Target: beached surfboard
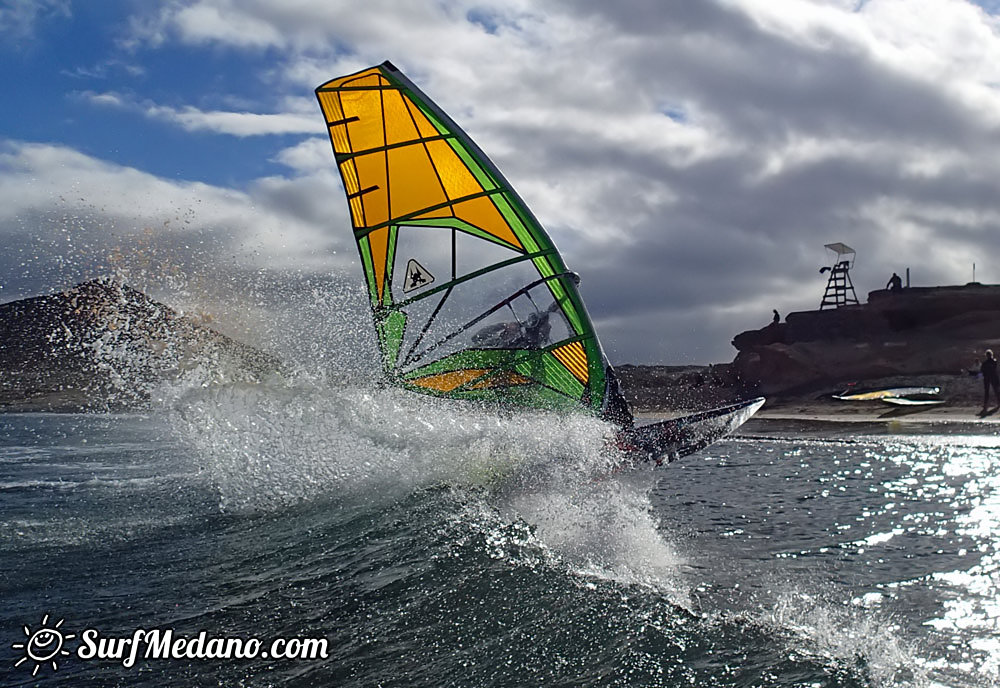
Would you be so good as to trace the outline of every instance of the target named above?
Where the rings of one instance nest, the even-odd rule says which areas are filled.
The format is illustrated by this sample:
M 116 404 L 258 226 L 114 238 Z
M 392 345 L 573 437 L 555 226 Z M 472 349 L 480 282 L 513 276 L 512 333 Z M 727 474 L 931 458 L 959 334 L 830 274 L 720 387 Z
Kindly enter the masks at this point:
M 882 402 L 896 406 L 924 406 L 941 405 L 946 400 L 934 398 L 919 398 L 897 397 L 887 397 L 881 399 Z
M 853 391 L 846 391 L 839 394 L 832 395 L 832 398 L 840 400 L 851 401 L 883 400 L 893 398 L 913 397 L 919 395 L 934 395 L 940 392 L 940 387 L 915 387 L 901 387 L 887 388 L 875 390 Z

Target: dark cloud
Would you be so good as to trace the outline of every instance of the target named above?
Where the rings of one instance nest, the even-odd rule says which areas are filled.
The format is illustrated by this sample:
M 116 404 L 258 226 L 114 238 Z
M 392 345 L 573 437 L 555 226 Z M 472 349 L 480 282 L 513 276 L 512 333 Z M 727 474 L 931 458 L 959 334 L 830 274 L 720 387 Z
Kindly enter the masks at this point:
M 531 187 L 560 192 L 586 209 L 588 226 L 565 225 L 538 192 L 533 197 L 572 267 L 584 275 L 584 294 L 596 320 L 620 332 L 601 334 L 641 360 L 726 359 L 734 354 L 727 341 L 741 329 L 765 324 L 772 306 L 784 311 L 817 307 L 825 284 L 817 269 L 830 261 L 822 245 L 842 240 L 859 250 L 855 279 L 862 300 L 867 291 L 883 287 L 889 273 L 912 266 L 920 284 L 962 281 L 976 256 L 991 264 L 993 279 L 1000 277 L 1000 266 L 988 256 L 1000 254 L 1000 237 L 989 230 L 1000 218 L 996 162 L 1000 139 L 995 116 L 956 97 L 953 86 L 884 60 L 864 36 L 854 36 L 839 26 L 814 30 L 809 41 L 768 28 L 736 3 L 595 3 L 566 5 L 565 12 L 589 24 L 584 33 L 602 47 L 613 82 L 596 84 L 594 109 L 625 117 L 630 106 L 674 103 L 671 117 L 716 139 L 719 147 L 691 160 L 666 154 L 658 139 L 664 131 L 652 127 L 648 137 L 594 136 L 582 108 L 556 126 L 546 119 L 493 122 L 488 137 L 500 140 L 510 178 L 532 178 Z M 594 68 L 588 65 L 556 87 L 585 93 L 590 85 L 579 77 Z M 584 183 L 586 194 L 566 190 L 573 182 Z M 607 105 L 614 97 L 628 106 Z

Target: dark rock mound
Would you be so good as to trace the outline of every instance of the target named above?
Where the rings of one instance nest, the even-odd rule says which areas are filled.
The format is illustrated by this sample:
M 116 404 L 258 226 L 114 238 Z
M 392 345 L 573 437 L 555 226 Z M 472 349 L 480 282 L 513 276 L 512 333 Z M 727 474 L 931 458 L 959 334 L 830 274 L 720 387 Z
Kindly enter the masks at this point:
M 113 278 L 100 278 L 58 293 L 0 304 L 0 410 L 122 410 L 145 406 L 162 384 L 186 381 L 196 385 L 212 382 L 257 382 L 283 368 L 276 358 L 206 327 Z

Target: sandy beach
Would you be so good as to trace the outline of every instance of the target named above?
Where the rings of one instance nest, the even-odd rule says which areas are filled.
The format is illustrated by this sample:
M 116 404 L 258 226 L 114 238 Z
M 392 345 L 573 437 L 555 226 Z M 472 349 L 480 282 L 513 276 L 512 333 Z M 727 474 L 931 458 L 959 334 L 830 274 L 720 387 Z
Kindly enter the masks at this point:
M 1000 437 L 1000 411 L 992 408 L 983 416 L 981 406 L 958 402 L 934 406 L 907 408 L 894 407 L 879 401 L 852 402 L 829 399 L 787 400 L 769 400 L 758 413 L 734 433 L 737 437 L 769 436 L 830 437 L 844 438 L 853 435 L 892 434 L 911 435 L 975 435 Z M 643 423 L 678 416 L 684 413 L 654 411 L 646 411 L 635 414 L 639 423 Z
M 941 434 L 953 433 L 1000 436 L 1000 410 L 993 406 L 984 414 L 982 410 L 982 382 L 978 379 L 963 372 L 955 374 L 896 376 L 866 380 L 855 386 L 860 389 L 879 389 L 903 386 L 921 386 L 938 388 L 943 404 L 911 407 L 895 406 L 879 400 L 849 401 L 833 398 L 847 386 L 832 384 L 823 389 L 768 395 L 764 407 L 737 433 L 771 432 L 777 429 L 784 433 L 801 431 L 806 434 L 819 434 L 827 432 L 843 435 L 853 432 Z M 673 387 L 650 388 L 640 402 L 636 417 L 642 422 L 678 416 L 735 401 L 738 395 L 712 397 L 702 388 L 683 387 L 675 382 Z M 709 388 L 710 393 L 720 388 Z
M 983 416 L 981 407 L 949 404 L 912 409 L 895 408 L 881 402 L 838 402 L 831 400 L 802 403 L 768 403 L 751 419 L 734 433 L 738 437 L 785 437 L 783 436 L 846 439 L 857 436 L 888 435 L 979 436 L 986 442 L 988 437 L 1000 439 L 1000 413 L 993 409 Z
M 1000 430 L 1000 412 L 993 407 L 984 415 L 981 407 L 964 404 L 944 404 L 937 406 L 913 407 L 897 407 L 878 401 L 846 401 L 830 400 L 829 402 L 817 401 L 803 403 L 789 402 L 768 402 L 754 417 L 764 420 L 796 420 L 822 422 L 853 423 L 901 422 L 926 424 L 941 423 L 963 423 L 988 425 Z

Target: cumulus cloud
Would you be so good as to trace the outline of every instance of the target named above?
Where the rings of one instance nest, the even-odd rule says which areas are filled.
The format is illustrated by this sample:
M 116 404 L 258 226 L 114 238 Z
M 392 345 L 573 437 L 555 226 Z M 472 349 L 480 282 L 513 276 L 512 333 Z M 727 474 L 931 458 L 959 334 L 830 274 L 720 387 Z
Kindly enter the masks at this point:
M 196 182 L 169 181 L 133 168 L 111 164 L 62 146 L 6 141 L 0 149 L 0 234 L 9 246 L 19 246 L 19 250 L 5 252 L 1 267 L 10 287 L 19 275 L 23 290 L 38 290 L 40 279 L 51 279 L 50 287 L 63 286 L 67 279 L 85 279 L 120 269 L 141 279 L 163 278 L 183 270 L 205 271 L 221 278 L 228 272 L 263 270 L 320 273 L 343 269 L 353 255 L 353 243 L 341 233 L 328 229 L 349 222 L 340 204 L 323 203 L 334 193 L 339 193 L 339 182 L 329 172 L 300 177 L 294 183 L 284 178 L 260 179 L 244 192 Z
M 20 42 L 30 39 L 34 36 L 37 27 L 40 22 L 55 18 L 65 18 L 71 16 L 71 4 L 69 0 L 8 0 L 0 9 L 0 36 L 6 36 L 8 40 Z
M 276 113 L 264 113 L 220 111 L 205 111 L 192 106 L 179 108 L 148 103 L 139 103 L 124 95 L 113 92 L 81 92 L 80 97 L 94 105 L 137 111 L 149 118 L 173 124 L 188 132 L 209 132 L 240 137 L 283 134 L 307 134 L 322 131 L 322 122 L 314 115 L 301 114 L 296 112 Z
M 264 114 L 245 112 L 203 111 L 193 107 L 187 107 L 179 109 L 165 106 L 151 106 L 145 111 L 148 116 L 178 125 L 186 131 L 208 131 L 242 137 L 268 134 L 307 133 L 315 133 L 322 126 L 317 124 L 316 118 L 292 114 Z
M 330 140 L 325 137 L 309 138 L 294 146 L 282 150 L 275 156 L 274 160 L 292 169 L 297 173 L 321 174 L 330 172 L 332 168 L 332 149 Z

